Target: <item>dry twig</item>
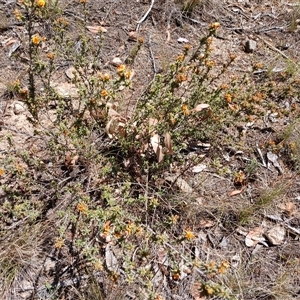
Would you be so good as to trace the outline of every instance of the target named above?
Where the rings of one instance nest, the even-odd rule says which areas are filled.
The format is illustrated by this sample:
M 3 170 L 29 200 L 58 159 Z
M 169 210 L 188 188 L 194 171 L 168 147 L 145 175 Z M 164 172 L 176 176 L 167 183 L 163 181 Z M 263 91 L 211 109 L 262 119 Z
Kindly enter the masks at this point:
M 141 23 L 143 23 L 152 9 L 152 8 L 154 4 L 154 0 L 151 0 L 151 3 L 149 8 L 142 18 L 137 22 L 136 32 L 137 31 L 139 31 L 139 26 L 140 28 Z

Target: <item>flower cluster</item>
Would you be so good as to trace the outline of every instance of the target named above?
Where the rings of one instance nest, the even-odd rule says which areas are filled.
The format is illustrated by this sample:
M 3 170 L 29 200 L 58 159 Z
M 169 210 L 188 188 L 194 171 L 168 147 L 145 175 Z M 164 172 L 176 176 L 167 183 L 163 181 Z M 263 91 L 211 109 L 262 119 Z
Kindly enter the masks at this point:
M 46 4 L 45 1 L 46 0 L 37 0 L 36 3 L 39 8 L 44 8 L 45 4 Z
M 45 40 L 45 39 L 40 36 L 39 34 L 36 34 L 32 36 L 31 40 L 34 45 L 39 45 L 41 42 Z

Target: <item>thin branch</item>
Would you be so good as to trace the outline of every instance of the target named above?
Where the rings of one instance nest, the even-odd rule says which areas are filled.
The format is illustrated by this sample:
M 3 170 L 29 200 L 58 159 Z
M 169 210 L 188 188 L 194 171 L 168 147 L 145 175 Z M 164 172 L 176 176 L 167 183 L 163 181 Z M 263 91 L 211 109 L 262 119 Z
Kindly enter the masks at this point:
M 149 8 L 145 14 L 137 23 L 136 31 L 139 31 L 139 26 L 140 28 L 141 23 L 143 23 L 152 9 L 154 4 L 154 1 L 156 0 L 151 0 L 151 3 Z
M 159 73 L 158 72 L 155 61 L 155 57 L 154 57 L 151 45 L 151 34 L 149 37 L 149 43 L 148 41 L 150 55 L 154 71 L 155 74 Z

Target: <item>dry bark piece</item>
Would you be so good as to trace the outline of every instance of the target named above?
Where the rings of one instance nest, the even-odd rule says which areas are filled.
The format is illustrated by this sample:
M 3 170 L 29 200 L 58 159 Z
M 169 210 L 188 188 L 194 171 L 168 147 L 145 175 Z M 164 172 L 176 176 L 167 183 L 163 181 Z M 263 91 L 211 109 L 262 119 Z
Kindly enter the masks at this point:
M 150 142 L 155 153 L 157 158 L 158 162 L 161 162 L 163 160 L 164 156 L 162 146 L 160 144 L 160 136 L 157 134 L 155 134 L 151 137 Z
M 10 58 L 12 54 L 20 47 L 21 43 L 18 39 L 11 47 L 9 51 L 8 57 L 9 56 Z
M 230 197 L 240 194 L 245 190 L 245 185 L 244 187 L 238 190 L 234 190 L 228 193 L 229 198 Z
M 271 152 L 267 152 L 267 157 L 269 161 L 271 161 L 274 166 L 279 170 L 280 174 L 283 174 L 283 170 L 278 162 L 278 156 L 275 154 Z
M 171 139 L 171 135 L 167 132 L 165 134 L 165 138 L 164 140 L 166 149 L 167 147 L 167 152 L 165 153 L 169 154 L 173 154 L 172 143 Z
M 116 257 L 111 249 L 111 248 L 110 244 L 107 244 L 105 251 L 105 260 L 107 269 L 112 272 L 117 272 L 119 268 L 118 262 Z
M 257 42 L 253 40 L 248 40 L 245 45 L 245 50 L 247 53 L 251 53 L 256 50 L 257 44 Z

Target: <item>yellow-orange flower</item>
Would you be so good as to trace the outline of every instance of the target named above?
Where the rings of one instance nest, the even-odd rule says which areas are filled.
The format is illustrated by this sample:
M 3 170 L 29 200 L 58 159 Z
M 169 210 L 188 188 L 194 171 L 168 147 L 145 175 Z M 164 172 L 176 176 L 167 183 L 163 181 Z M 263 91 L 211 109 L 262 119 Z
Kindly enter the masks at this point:
M 188 110 L 188 105 L 184 104 L 183 106 L 182 104 L 182 110 L 185 115 L 188 116 L 190 113 L 189 108 Z
M 231 103 L 232 102 L 232 98 L 231 94 L 227 93 L 224 95 L 224 98 L 227 103 Z
M 215 23 L 211 23 L 209 27 L 210 30 L 215 30 L 219 28 L 220 27 L 220 23 L 218 22 L 213 22 Z
M 192 47 L 193 46 L 189 44 L 185 44 L 184 47 L 185 51 L 187 51 L 191 49 Z
M 215 62 L 211 60 L 207 60 L 205 63 L 207 67 L 211 68 L 212 67 L 215 65 Z
M 207 45 L 211 45 L 213 41 L 213 37 L 208 37 L 206 41 Z
M 221 265 L 218 271 L 219 274 L 224 274 L 230 266 L 229 262 L 225 261 L 224 260 L 221 264 Z
M 117 71 L 119 74 L 123 74 L 123 73 L 125 70 L 126 66 L 123 64 L 119 65 L 118 64 Z
M 109 81 L 110 79 L 110 75 L 107 73 L 106 72 L 103 76 L 103 80 L 105 81 Z
M 188 79 L 186 74 L 180 73 L 181 74 L 177 74 L 176 77 L 178 83 L 180 83 L 186 81 L 188 80 L 186 79 Z
M 104 74 L 99 72 L 97 75 L 99 80 L 101 81 L 105 81 L 105 82 L 109 81 L 111 77 L 108 73 L 104 73 Z
M 0 175 L 1 177 L 4 173 L 4 170 L 2 169 L 0 169 Z
M 55 53 L 51 52 L 49 53 L 47 53 L 47 58 L 50 58 L 48 59 L 53 60 L 55 56 Z
M 179 61 L 183 61 L 184 57 L 184 55 L 183 54 L 179 55 L 176 59 L 176 61 L 181 62 Z
M 180 279 L 180 272 L 178 271 L 176 271 L 174 272 L 172 277 L 174 278 L 172 279 L 176 281 Z
M 196 238 L 195 237 L 194 233 L 189 229 L 191 228 L 187 228 L 185 231 L 185 238 L 189 240 Z
M 86 204 L 86 203 L 83 202 L 79 202 L 77 206 L 77 211 L 81 213 L 87 213 L 88 207 Z
M 135 227 L 134 223 L 131 221 L 130 221 L 126 227 L 125 231 L 125 235 L 126 233 L 127 235 L 132 233 Z
M 106 90 L 102 90 L 100 93 L 102 97 L 104 97 L 108 96 L 108 92 Z
M 132 71 L 128 70 L 124 73 L 124 77 L 127 79 L 131 79 L 133 74 Z
M 34 34 L 36 35 L 33 35 L 31 40 L 34 45 L 36 45 L 40 44 L 41 40 L 42 42 L 42 37 L 38 34 Z
M 45 5 L 45 0 L 37 0 L 36 3 L 38 7 L 43 8 Z
M 54 245 L 55 248 L 60 249 L 62 248 L 64 244 L 64 240 L 60 237 L 61 238 L 57 238 Z
M 214 293 L 214 289 L 208 285 L 205 285 L 204 288 L 206 292 L 208 295 L 212 295 Z
M 17 9 L 15 9 L 13 13 L 14 13 L 15 18 L 19 21 L 21 21 L 23 16 L 19 10 Z

